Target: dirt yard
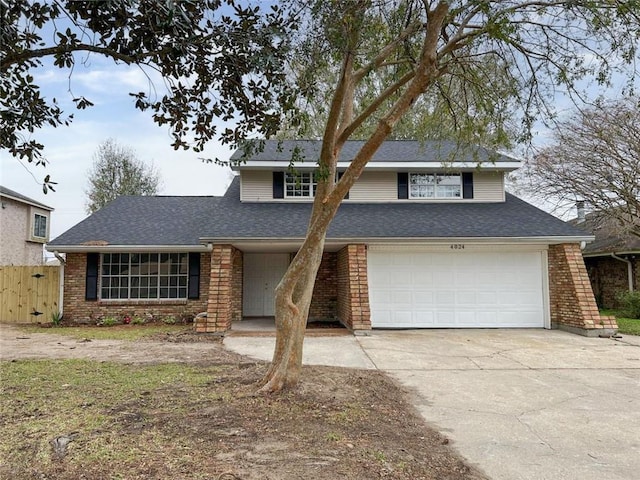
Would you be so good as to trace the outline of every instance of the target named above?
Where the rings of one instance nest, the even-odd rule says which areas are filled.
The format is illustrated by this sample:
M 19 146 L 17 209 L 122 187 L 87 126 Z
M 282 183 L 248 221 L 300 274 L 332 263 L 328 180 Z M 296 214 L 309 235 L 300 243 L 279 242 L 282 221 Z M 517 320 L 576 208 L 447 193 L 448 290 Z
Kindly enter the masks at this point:
M 320 367 L 305 367 L 300 388 L 275 397 L 255 396 L 255 387 L 267 366 L 226 351 L 217 340 L 186 333 L 164 334 L 138 341 L 86 340 L 50 333 L 35 333 L 4 325 L 0 327 L 0 356 L 2 371 L 0 418 L 0 479 L 220 479 L 228 480 L 341 479 L 436 479 L 440 480 L 485 479 L 483 475 L 464 463 L 442 435 L 428 427 L 410 405 L 410 394 L 379 372 Z M 66 443 L 61 454 L 53 447 L 62 440 Z

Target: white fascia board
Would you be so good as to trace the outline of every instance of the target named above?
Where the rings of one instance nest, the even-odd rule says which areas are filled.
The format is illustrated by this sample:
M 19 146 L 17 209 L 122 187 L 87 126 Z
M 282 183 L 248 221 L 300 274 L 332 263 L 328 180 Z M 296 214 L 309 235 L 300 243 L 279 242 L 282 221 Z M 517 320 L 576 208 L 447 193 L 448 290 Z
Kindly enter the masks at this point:
M 67 253 L 88 253 L 92 252 L 107 253 L 170 253 L 193 252 L 209 252 L 212 246 L 200 244 L 198 245 L 45 245 L 45 249 L 50 252 Z
M 521 167 L 521 162 L 517 161 L 509 162 L 401 162 L 372 162 L 367 163 L 366 170 L 399 170 L 418 171 L 431 170 L 435 171 L 444 170 L 464 170 L 471 171 L 477 169 L 485 171 L 512 171 Z M 270 170 L 287 168 L 290 163 L 281 161 L 247 161 L 240 165 L 235 165 L 231 167 L 233 171 L 250 170 Z M 299 163 L 295 164 L 295 168 L 299 170 L 310 169 L 316 168 L 317 164 L 313 162 L 307 163 Z M 338 162 L 337 169 L 346 169 L 350 164 L 350 162 Z
M 464 243 L 487 244 L 555 244 L 588 242 L 594 240 L 595 236 L 543 236 L 539 237 L 388 237 L 384 238 L 376 237 L 348 238 L 327 238 L 326 245 L 363 243 L 368 244 L 437 244 Z M 261 237 L 247 238 L 228 238 L 202 237 L 201 242 L 209 244 L 233 244 L 237 243 L 250 244 L 277 244 L 300 243 L 304 242 L 304 237 L 278 238 Z

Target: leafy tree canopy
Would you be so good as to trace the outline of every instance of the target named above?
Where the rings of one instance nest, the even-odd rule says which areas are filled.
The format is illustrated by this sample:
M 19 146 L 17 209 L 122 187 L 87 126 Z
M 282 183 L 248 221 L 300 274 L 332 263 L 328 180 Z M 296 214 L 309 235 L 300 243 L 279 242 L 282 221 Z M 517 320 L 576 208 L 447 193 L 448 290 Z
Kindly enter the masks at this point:
M 89 187 L 87 191 L 87 213 L 93 213 L 121 195 L 157 195 L 161 182 L 160 174 L 152 167 L 139 160 L 132 149 L 119 145 L 114 139 L 109 139 L 99 146 L 94 156 L 94 161 L 88 177 Z
M 297 119 L 304 136 L 322 139 L 334 90 L 343 72 L 342 60 L 347 52 L 353 56 L 353 91 L 349 104 L 359 122 L 348 132 L 351 138 L 365 139 L 373 132 L 382 115 L 400 96 L 414 76 L 420 60 L 429 23 L 439 7 L 448 9 L 434 43 L 435 73 L 429 87 L 413 100 L 412 107 L 394 126 L 389 138 L 453 138 L 494 147 L 510 147 L 515 142 L 531 141 L 531 129 L 536 122 L 552 125 L 556 116 L 555 105 L 557 94 L 568 95 L 578 103 L 589 99 L 585 81 L 607 88 L 621 71 L 629 93 L 634 87 L 634 65 L 640 20 L 640 2 L 606 1 L 585 2 L 563 1 L 483 1 L 479 0 L 437 1 L 373 1 L 311 2 L 299 0 L 300 8 L 308 14 L 300 27 L 291 69 L 296 75 L 301 94 Z M 291 129 L 286 129 L 282 137 L 292 137 Z
M 130 92 L 136 109 L 151 111 L 156 124 L 170 126 L 173 138 L 172 147 L 202 151 L 207 141 L 215 139 L 232 146 L 251 133 L 269 137 L 278 129 L 281 112 L 293 107 L 293 92 L 286 80 L 284 62 L 288 54 L 288 34 L 295 25 L 292 18 L 276 5 L 261 7 L 234 0 L 132 1 L 128 0 L 92 1 L 60 0 L 49 2 L 15 0 L 0 3 L 0 147 L 8 150 L 14 156 L 37 164 L 46 162 L 43 145 L 37 139 L 38 129 L 47 126 L 57 127 L 71 122 L 74 115 L 62 110 L 57 99 L 44 97 L 34 77 L 34 70 L 43 65 L 43 59 L 52 57 L 54 66 L 70 72 L 91 55 L 100 55 L 112 59 L 116 65 L 136 65 L 150 74 L 158 73 L 164 81 L 165 92 Z M 91 99 L 73 96 L 74 105 L 80 110 L 93 106 Z M 231 122 L 232 126 L 218 131 L 215 119 Z

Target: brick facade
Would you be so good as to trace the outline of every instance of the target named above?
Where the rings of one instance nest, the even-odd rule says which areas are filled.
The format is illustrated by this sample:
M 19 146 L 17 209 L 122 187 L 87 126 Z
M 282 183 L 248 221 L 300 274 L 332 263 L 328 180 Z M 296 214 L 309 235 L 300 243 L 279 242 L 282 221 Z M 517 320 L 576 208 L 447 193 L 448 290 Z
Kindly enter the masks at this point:
M 337 299 L 338 293 L 337 280 L 338 276 L 337 269 L 337 260 L 338 254 L 331 252 L 324 252 L 321 263 L 317 274 L 309 312 L 309 320 L 333 320 L 337 318 Z
M 619 293 L 628 291 L 629 284 L 628 277 L 628 264 L 609 256 L 600 256 L 598 257 L 586 257 L 585 262 L 595 297 L 597 302 L 601 307 L 608 308 L 618 308 L 621 306 L 616 297 Z M 634 286 L 634 290 L 640 289 L 640 258 L 630 258 L 632 266 L 632 274 Z
M 63 309 L 65 322 L 94 323 L 106 317 L 111 317 L 121 320 L 126 315 L 133 317 L 137 316 L 144 319 L 162 320 L 170 315 L 178 321 L 183 320 L 191 320 L 199 313 L 205 311 L 207 306 L 210 256 L 208 253 L 202 253 L 200 259 L 200 298 L 193 300 L 127 300 L 117 301 L 85 300 L 87 253 L 67 253 L 64 269 L 64 290 Z
M 367 269 L 367 252 L 365 244 L 352 244 L 345 247 L 338 252 L 337 259 L 337 283 L 338 287 L 337 304 L 337 311 L 338 317 L 343 324 L 353 331 L 366 330 L 371 330 Z
M 211 254 L 208 304 L 206 318 L 200 319 L 195 327 L 197 332 L 206 333 L 222 333 L 229 329 L 233 321 L 242 320 L 242 267 L 243 263 L 242 252 L 230 245 L 214 245 Z
M 611 333 L 618 329 L 614 317 L 600 316 L 583 259 L 579 244 L 561 244 L 550 246 L 548 251 L 549 267 L 549 288 L 551 319 L 552 327 L 562 329 L 589 336 Z
M 126 315 L 160 319 L 169 316 L 191 319 L 198 313 L 207 311 L 207 317 L 199 320 L 195 327 L 197 332 L 224 332 L 230 328 L 232 322 L 242 320 L 243 268 L 243 253 L 231 245 L 215 245 L 211 253 L 202 253 L 200 271 L 200 298 L 196 300 L 157 300 L 85 301 L 86 253 L 68 253 L 65 266 L 64 287 L 64 319 L 71 322 L 95 322 L 105 317 L 121 318 Z M 352 331 L 371 330 L 367 270 L 367 252 L 365 244 L 352 244 L 343 248 L 337 253 L 325 252 L 317 276 L 309 316 L 311 320 L 338 319 Z M 549 286 L 551 321 L 553 327 L 587 335 L 609 333 L 618 328 L 614 317 L 600 317 L 579 244 L 562 244 L 549 246 Z M 626 264 L 618 262 L 622 268 L 612 278 L 626 280 Z M 638 267 L 635 271 L 637 283 Z

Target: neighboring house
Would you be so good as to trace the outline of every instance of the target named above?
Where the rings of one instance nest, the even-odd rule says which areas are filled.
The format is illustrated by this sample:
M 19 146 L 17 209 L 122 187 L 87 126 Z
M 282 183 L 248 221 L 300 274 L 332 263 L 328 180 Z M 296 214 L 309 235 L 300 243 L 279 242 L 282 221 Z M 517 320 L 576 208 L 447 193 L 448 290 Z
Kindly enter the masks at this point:
M 607 308 L 615 308 L 620 306 L 617 297 L 619 293 L 640 290 L 640 238 L 632 235 L 619 235 L 617 226 L 611 218 L 606 217 L 606 214 L 596 212 L 585 215 L 579 214 L 579 218 L 569 222 L 592 233 L 595 237 L 594 241 L 586 245 L 583 251 L 583 256 L 591 282 L 592 288 L 598 304 Z
M 5 266 L 12 265 L 19 266 L 40 265 L 44 264 L 43 246 L 49 239 L 50 219 L 52 208 L 39 202 L 7 188 L 0 186 L 0 264 Z
M 350 191 L 330 227 L 309 313 L 310 319 L 337 319 L 354 331 L 384 328 L 558 327 L 588 335 L 609 333 L 617 329 L 614 318 L 599 316 L 580 251 L 580 244 L 594 237 L 504 192 L 504 174 L 519 167 L 517 160 L 479 148 L 459 148 L 452 142 L 391 141 L 384 143 Z M 206 310 L 208 318 L 195 326 L 198 331 L 223 332 L 245 317 L 269 317 L 274 315 L 273 291 L 305 236 L 315 184 L 313 173 L 321 144 L 316 141 L 266 141 L 261 152 L 244 159 L 240 150 L 233 155 L 238 174 L 223 197 L 120 197 L 50 243 L 48 250 L 66 253 L 64 312 L 67 319 L 95 318 L 109 314 L 191 315 Z M 345 169 L 363 142 L 347 142 L 338 163 L 338 173 Z M 297 176 L 287 171 L 294 150 L 306 161 L 297 165 Z

